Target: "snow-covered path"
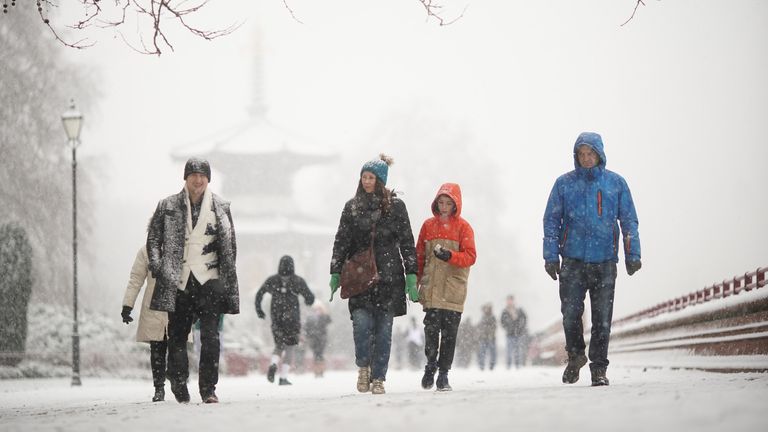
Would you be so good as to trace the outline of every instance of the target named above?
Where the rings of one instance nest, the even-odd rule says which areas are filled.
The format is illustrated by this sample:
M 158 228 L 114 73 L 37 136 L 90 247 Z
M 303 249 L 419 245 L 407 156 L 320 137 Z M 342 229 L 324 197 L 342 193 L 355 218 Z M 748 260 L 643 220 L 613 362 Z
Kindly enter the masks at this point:
M 151 404 L 151 381 L 84 378 L 82 388 L 71 388 L 67 379 L 0 381 L 0 431 L 65 430 L 79 431 L 162 430 L 334 431 L 467 430 L 564 431 L 568 430 L 611 431 L 693 430 L 698 431 L 765 431 L 765 413 L 768 396 L 768 374 L 720 374 L 695 371 L 612 367 L 609 371 L 612 386 L 597 388 L 589 387 L 588 368 L 582 369 L 582 381 L 569 387 L 560 383 L 560 368 L 529 368 L 520 370 L 484 372 L 458 369 L 451 372 L 451 383 L 455 390 L 449 393 L 420 390 L 420 372 L 391 370 L 386 385 L 387 395 L 357 394 L 354 388 L 356 374 L 351 371 L 328 372 L 322 380 L 308 374 L 291 376 L 293 387 L 269 384 L 263 375 L 253 374 L 247 377 L 222 377 L 217 392 L 222 402 L 217 405 L 201 405 L 194 384 L 189 386 L 194 400 L 188 406 L 175 403 L 167 385 L 168 402 Z

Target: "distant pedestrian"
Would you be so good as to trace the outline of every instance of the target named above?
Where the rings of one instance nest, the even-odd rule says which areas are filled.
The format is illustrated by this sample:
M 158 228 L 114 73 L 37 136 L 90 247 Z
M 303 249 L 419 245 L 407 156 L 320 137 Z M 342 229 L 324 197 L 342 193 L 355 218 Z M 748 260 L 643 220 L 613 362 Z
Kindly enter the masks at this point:
M 326 361 L 324 355 L 328 340 L 328 327 L 332 320 L 324 304 L 316 298 L 312 306 L 312 310 L 308 315 L 305 324 L 305 333 L 306 339 L 313 354 L 313 370 L 316 377 L 323 377 L 326 366 Z
M 482 308 L 482 314 L 479 322 L 477 326 L 478 345 L 478 362 L 480 370 L 484 370 L 486 365 L 486 358 L 488 358 L 487 366 L 489 370 L 493 370 L 495 366 L 497 358 L 496 333 L 497 329 L 497 321 L 494 315 L 491 303 L 486 303 Z
M 271 319 L 271 328 L 275 344 L 267 376 L 268 382 L 273 382 L 280 362 L 282 365 L 280 371 L 279 385 L 292 385 L 287 376 L 290 370 L 290 365 L 293 360 L 294 350 L 299 341 L 301 328 L 299 301 L 298 296 L 303 296 L 306 305 L 312 305 L 315 298 L 303 278 L 295 274 L 294 262 L 292 257 L 285 255 L 280 259 L 278 274 L 268 277 L 256 294 L 255 305 L 258 317 L 263 319 L 267 316 L 262 309 L 261 304 L 264 294 L 269 293 L 271 297 L 270 315 Z
M 506 302 L 506 306 L 501 315 L 500 320 L 501 326 L 505 330 L 506 338 L 506 361 L 507 369 L 510 369 L 513 364 L 517 368 L 524 366 L 526 361 L 527 341 L 527 316 L 523 310 L 515 305 L 515 300 L 513 295 L 508 295 Z

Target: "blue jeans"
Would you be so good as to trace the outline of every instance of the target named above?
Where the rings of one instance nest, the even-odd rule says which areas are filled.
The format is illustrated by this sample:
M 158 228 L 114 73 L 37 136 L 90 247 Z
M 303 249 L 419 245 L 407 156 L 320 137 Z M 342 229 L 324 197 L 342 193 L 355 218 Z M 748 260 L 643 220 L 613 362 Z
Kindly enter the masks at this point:
M 391 351 L 393 312 L 376 309 L 370 310 L 363 308 L 352 310 L 353 336 L 355 347 L 356 366 L 361 367 L 371 366 L 371 378 L 385 380 Z
M 489 359 L 489 370 L 493 370 L 496 362 L 497 356 L 496 345 L 495 340 L 490 341 L 486 340 L 482 340 L 479 342 L 478 359 L 478 363 L 481 370 L 484 370 L 485 364 L 486 352 L 488 353 Z
M 517 336 L 507 335 L 506 340 L 507 344 L 506 349 L 506 362 L 508 370 L 514 364 L 517 369 L 521 366 L 525 364 L 525 358 L 526 358 L 523 347 L 523 337 Z
M 582 316 L 584 311 L 584 301 L 588 291 L 590 299 L 592 325 L 589 352 L 590 368 L 606 368 L 609 363 L 607 356 L 610 335 L 617 270 L 616 263 L 612 262 L 598 263 L 585 263 L 581 261 L 565 258 L 560 272 L 560 286 L 561 310 L 563 317 L 563 324 L 566 342 L 566 352 L 574 354 L 583 354 L 586 346 L 584 341 Z

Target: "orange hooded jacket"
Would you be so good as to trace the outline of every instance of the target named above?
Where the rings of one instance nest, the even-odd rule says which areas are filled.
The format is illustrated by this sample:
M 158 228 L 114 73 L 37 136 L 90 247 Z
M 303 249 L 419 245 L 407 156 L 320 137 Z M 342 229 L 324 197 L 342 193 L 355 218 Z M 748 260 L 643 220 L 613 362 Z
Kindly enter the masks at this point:
M 439 189 L 431 205 L 433 216 L 425 221 L 420 230 L 416 246 L 418 269 L 420 301 L 424 309 L 435 308 L 462 312 L 466 298 L 469 269 L 476 261 L 476 252 L 473 229 L 468 222 L 461 217 L 462 203 L 460 185 L 453 183 L 445 183 Z M 456 212 L 445 221 L 441 221 L 437 205 L 437 198 L 442 195 L 450 197 L 456 205 Z M 446 262 L 435 257 L 432 250 L 438 244 L 451 251 L 451 258 Z

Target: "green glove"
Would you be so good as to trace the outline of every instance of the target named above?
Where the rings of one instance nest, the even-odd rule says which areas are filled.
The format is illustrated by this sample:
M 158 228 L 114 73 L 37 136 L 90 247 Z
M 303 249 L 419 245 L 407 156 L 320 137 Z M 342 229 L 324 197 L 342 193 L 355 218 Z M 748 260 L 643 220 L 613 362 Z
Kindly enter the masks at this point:
M 419 293 L 417 287 L 417 278 L 415 274 L 406 274 L 406 280 L 405 291 L 412 302 L 419 302 Z
M 331 291 L 331 295 L 329 301 L 329 302 L 333 300 L 333 297 L 336 291 L 339 289 L 340 285 L 340 274 L 338 273 L 332 273 L 330 278 L 329 285 Z

